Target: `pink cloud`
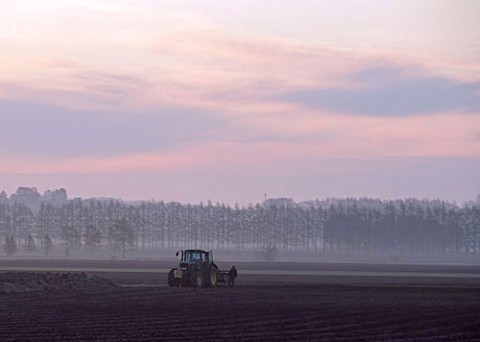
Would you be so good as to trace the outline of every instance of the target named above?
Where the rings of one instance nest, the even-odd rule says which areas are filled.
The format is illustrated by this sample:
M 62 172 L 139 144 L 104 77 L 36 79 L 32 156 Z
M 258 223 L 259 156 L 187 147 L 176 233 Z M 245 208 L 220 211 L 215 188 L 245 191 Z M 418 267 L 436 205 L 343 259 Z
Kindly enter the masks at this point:
M 137 31 L 132 20 L 125 16 L 128 8 L 93 7 L 94 13 L 100 12 L 102 17 L 110 10 L 121 18 L 120 22 L 125 34 L 123 41 L 112 39 L 103 45 L 96 41 L 88 29 L 84 34 L 76 31 L 78 42 L 72 46 L 64 35 L 38 37 L 35 42 L 45 40 L 46 49 L 27 48 L 27 53 L 20 53 L 17 47 L 6 49 L 0 58 L 1 82 L 18 86 L 9 91 L 4 89 L 2 97 L 26 100 L 45 101 L 66 106 L 80 106 L 104 108 L 147 107 L 162 104 L 201 106 L 208 108 L 223 108 L 227 105 L 263 105 L 272 94 L 309 88 L 353 88 L 365 86 L 351 78 L 358 72 L 381 64 L 407 69 L 416 74 L 437 75 L 463 80 L 479 80 L 480 63 L 460 61 L 440 56 L 400 54 L 373 48 L 337 49 L 257 36 L 236 34 L 216 28 L 182 27 L 167 31 L 147 30 L 139 43 L 134 40 Z M 94 42 L 95 54 L 83 48 Z M 116 35 L 111 31 L 106 31 L 105 36 Z M 141 15 L 141 10 L 137 8 L 134 15 Z M 62 96 L 67 96 L 68 100 L 62 102 Z M 18 89 L 31 88 L 30 92 Z
M 367 118 L 363 117 L 355 118 L 325 113 L 321 116 L 317 114 L 296 118 L 295 124 L 287 125 L 288 120 L 256 122 L 253 128 L 249 128 L 247 136 L 235 133 L 235 129 L 226 132 L 214 141 L 199 143 L 174 152 L 156 153 L 140 153 L 108 158 L 74 158 L 59 160 L 31 159 L 25 160 L 4 155 L 0 168 L 1 173 L 133 173 L 155 172 L 165 174 L 235 168 L 247 168 L 252 170 L 269 169 L 278 164 L 291 165 L 286 168 L 294 168 L 312 159 L 347 158 L 373 159 L 391 157 L 399 158 L 414 157 L 480 157 L 480 142 L 478 138 L 480 123 L 478 116 L 447 113 L 426 117 L 413 117 L 404 119 Z

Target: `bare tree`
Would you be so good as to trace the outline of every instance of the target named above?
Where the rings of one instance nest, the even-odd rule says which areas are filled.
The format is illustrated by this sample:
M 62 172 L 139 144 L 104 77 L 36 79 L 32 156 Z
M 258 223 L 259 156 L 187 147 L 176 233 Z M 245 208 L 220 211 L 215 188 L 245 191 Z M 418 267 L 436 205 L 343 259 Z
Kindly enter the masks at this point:
M 15 240 L 13 236 L 7 236 L 6 240 L 5 249 L 5 250 L 7 257 L 11 256 L 15 254 L 17 250 L 17 245 Z
M 110 228 L 109 235 L 114 244 L 114 249 L 116 249 L 115 247 L 119 246 L 121 250 L 122 258 L 124 260 L 127 246 L 132 246 L 134 242 L 135 238 L 134 231 L 126 219 L 117 219 Z

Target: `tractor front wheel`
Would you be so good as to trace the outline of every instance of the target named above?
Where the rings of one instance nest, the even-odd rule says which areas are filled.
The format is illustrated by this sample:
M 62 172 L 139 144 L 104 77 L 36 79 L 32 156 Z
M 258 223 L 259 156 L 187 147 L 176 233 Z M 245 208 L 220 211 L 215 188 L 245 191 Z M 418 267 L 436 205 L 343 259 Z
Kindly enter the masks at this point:
M 191 276 L 191 285 L 194 287 L 200 288 L 204 286 L 205 281 L 204 280 L 204 276 L 202 272 L 200 271 L 192 271 Z

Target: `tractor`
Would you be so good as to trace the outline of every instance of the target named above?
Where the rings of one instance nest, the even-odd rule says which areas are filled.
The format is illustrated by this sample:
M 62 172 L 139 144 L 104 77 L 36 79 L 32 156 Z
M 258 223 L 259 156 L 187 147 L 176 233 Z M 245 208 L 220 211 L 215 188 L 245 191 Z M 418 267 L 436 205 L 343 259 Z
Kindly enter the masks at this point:
M 181 252 L 181 259 L 178 267 L 170 270 L 168 274 L 168 285 L 171 287 L 176 287 L 180 286 L 185 287 L 216 287 L 218 283 L 224 283 L 228 282 L 230 276 L 229 271 L 220 271 L 213 260 L 213 255 L 212 251 L 208 251 L 195 249 L 191 249 L 187 250 L 182 250 L 176 253 L 177 257 Z

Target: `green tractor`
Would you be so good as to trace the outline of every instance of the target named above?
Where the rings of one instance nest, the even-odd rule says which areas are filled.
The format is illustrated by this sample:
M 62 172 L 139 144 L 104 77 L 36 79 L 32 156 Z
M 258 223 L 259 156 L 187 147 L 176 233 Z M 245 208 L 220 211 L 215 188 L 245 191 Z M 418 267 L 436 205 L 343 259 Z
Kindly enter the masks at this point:
M 220 271 L 213 260 L 213 255 L 212 251 L 208 251 L 195 249 L 190 249 L 188 250 L 183 250 L 176 253 L 177 257 L 181 252 L 181 259 L 179 265 L 179 267 L 171 269 L 168 274 L 168 285 L 171 287 L 176 287 L 180 286 L 185 287 L 216 287 L 218 283 L 224 283 L 228 281 L 229 277 L 229 271 Z

